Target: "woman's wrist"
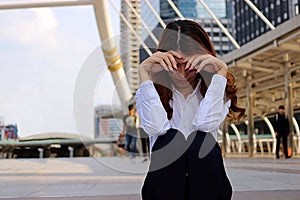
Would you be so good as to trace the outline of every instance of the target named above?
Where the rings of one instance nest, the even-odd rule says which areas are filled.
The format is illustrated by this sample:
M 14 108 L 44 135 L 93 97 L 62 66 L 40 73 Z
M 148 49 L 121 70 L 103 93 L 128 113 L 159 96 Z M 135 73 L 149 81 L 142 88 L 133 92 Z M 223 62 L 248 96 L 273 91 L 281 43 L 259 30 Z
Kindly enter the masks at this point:
M 147 80 L 152 80 L 151 77 L 151 72 L 150 72 L 147 70 L 142 66 L 140 66 L 139 69 L 140 82 L 143 82 Z
M 227 72 L 227 70 L 221 70 L 216 73 L 226 78 Z

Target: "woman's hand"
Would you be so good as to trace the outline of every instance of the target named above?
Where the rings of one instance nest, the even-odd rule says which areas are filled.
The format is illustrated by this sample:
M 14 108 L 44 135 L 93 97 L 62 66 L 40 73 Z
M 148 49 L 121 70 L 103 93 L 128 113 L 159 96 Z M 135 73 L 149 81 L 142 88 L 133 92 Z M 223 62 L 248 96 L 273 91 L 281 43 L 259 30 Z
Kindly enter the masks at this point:
M 227 65 L 221 60 L 209 54 L 196 54 L 186 58 L 187 61 L 185 69 L 192 70 L 197 70 L 197 72 L 200 72 L 202 70 L 207 71 L 211 73 L 216 73 L 226 77 L 226 76 L 228 69 Z
M 177 69 L 177 63 L 175 58 L 182 59 L 182 56 L 178 53 L 174 51 L 162 52 L 157 51 L 148 58 L 141 63 L 140 66 L 139 71 L 141 82 L 147 80 L 151 80 L 150 74 L 159 72 L 163 70 L 169 71 L 173 71 Z
M 144 68 L 146 71 L 154 73 L 158 72 L 162 70 L 170 71 L 174 71 L 174 69 L 177 69 L 177 63 L 175 58 L 177 58 L 181 59 L 183 57 L 178 53 L 174 51 L 162 52 L 157 51 L 148 58 L 141 63 L 140 67 Z

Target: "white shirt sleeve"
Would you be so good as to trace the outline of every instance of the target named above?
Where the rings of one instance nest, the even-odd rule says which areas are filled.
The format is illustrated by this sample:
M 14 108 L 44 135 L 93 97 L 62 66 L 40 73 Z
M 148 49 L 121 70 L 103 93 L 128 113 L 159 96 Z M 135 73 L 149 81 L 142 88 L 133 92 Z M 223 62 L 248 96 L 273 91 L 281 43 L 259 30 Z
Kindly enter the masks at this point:
M 145 131 L 148 135 L 152 136 L 156 135 L 156 136 L 164 134 L 169 128 L 170 130 L 170 124 L 168 119 L 167 118 L 167 114 L 161 102 L 158 94 L 156 90 L 152 81 L 148 80 L 141 83 L 140 87 L 137 91 L 135 96 L 136 102 L 137 111 L 139 115 L 140 119 L 141 127 L 143 127 Z
M 210 86 L 209 86 L 204 98 L 202 100 L 199 105 L 197 113 L 193 121 L 193 125 L 194 129 L 199 130 L 205 132 L 211 132 L 217 130 L 225 118 L 229 111 L 229 109 L 231 102 L 230 100 L 226 102 L 224 100 L 225 89 L 227 80 L 225 77 L 217 74 L 215 74 L 212 79 Z

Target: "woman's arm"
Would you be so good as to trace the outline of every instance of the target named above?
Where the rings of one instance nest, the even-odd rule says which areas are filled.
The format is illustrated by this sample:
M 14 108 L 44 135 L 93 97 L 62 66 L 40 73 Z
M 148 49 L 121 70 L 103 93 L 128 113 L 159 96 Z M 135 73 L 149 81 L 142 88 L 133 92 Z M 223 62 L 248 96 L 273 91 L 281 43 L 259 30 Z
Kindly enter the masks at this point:
M 190 70 L 195 69 L 201 74 L 201 70 L 207 71 L 211 73 L 216 73 L 213 76 L 210 84 L 207 83 L 209 86 L 205 95 L 199 105 L 197 113 L 193 122 L 193 126 L 198 130 L 206 132 L 210 132 L 216 130 L 224 120 L 229 111 L 230 101 L 225 102 L 224 98 L 225 94 L 225 89 L 227 81 L 226 76 L 228 68 L 224 62 L 217 58 L 213 56 L 208 54 L 204 54 L 200 55 L 195 54 L 187 58 L 186 69 Z
M 137 90 L 135 98 L 136 100 L 136 105 L 140 120 L 140 122 L 146 133 L 151 136 L 164 134 L 170 127 L 169 121 L 167 118 L 167 114 L 161 102 L 158 94 L 154 86 L 152 81 L 148 80 L 147 80 L 142 83 L 141 84 L 139 89 Z
M 140 121 L 142 126 L 147 133 L 151 136 L 163 134 L 167 131 L 170 127 L 169 121 L 167 117 L 167 114 L 160 100 L 160 98 L 154 86 L 151 75 L 153 73 L 157 73 L 163 70 L 170 71 L 174 71 L 177 67 L 177 63 L 174 57 L 181 58 L 183 57 L 176 52 L 172 51 L 167 52 L 157 52 L 151 55 L 151 56 L 141 63 L 139 70 L 140 80 L 141 84 L 136 94 L 136 105 L 138 113 L 140 117 Z
M 210 132 L 215 130 L 218 128 L 225 118 L 229 111 L 230 104 L 230 100 L 226 102 L 225 102 L 224 98 L 224 94 L 226 85 L 226 78 L 220 75 L 217 74 L 213 76 L 210 86 L 209 86 L 205 96 L 200 103 L 198 109 L 197 114 L 194 119 L 193 122 L 193 126 L 198 130 L 206 132 Z

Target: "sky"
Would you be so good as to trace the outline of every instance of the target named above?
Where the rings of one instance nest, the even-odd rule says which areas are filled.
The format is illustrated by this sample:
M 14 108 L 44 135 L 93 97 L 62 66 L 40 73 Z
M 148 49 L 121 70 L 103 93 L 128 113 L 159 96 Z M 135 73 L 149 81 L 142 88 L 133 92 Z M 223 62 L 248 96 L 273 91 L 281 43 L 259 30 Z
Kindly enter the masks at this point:
M 100 47 L 101 43 L 92 6 L 77 6 L 75 7 L 39 8 L 29 9 L 0 10 L 0 116 L 4 118 L 5 124 L 17 124 L 20 137 L 47 132 L 60 132 L 75 133 L 78 131 L 74 119 L 74 111 L 73 104 L 74 92 L 77 79 L 83 68 L 92 63 L 99 68 L 99 76 L 93 98 L 93 106 L 108 104 L 118 101 L 118 97 L 116 97 L 111 76 L 106 66 Z M 118 14 L 110 7 L 110 11 L 113 28 L 115 36 L 119 34 L 120 23 Z M 118 7 L 120 7 L 120 0 L 114 0 Z M 9 2 L 9 0 L 0 0 L 0 2 Z

